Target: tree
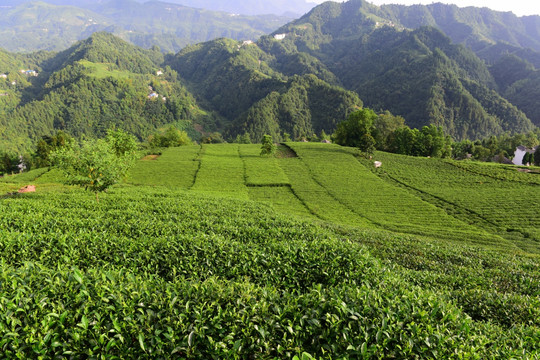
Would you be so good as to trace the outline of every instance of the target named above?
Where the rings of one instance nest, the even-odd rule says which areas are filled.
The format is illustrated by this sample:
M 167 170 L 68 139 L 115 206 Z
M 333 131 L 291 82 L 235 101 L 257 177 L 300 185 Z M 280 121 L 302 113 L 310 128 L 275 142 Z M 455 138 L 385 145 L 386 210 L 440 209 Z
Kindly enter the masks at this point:
M 522 164 L 525 165 L 530 164 L 532 163 L 534 159 L 533 158 L 533 154 L 531 153 L 526 152 L 522 160 Z
M 149 140 L 149 144 L 153 147 L 176 147 L 185 145 L 189 145 L 193 144 L 186 132 L 178 129 L 175 126 L 171 125 L 163 132 L 154 134 Z
M 379 114 L 374 124 L 375 130 L 374 128 L 373 136 L 375 139 L 378 149 L 386 151 L 390 150 L 390 144 L 392 143 L 394 134 L 397 129 L 405 128 L 405 119 L 400 116 L 396 116 L 392 115 L 388 110 L 385 113 Z
M 67 147 L 62 147 L 50 154 L 51 162 L 66 172 L 69 184 L 82 186 L 96 194 L 96 201 L 99 201 L 98 193 L 104 191 L 124 178 L 136 159 L 135 150 L 123 141 L 130 142 L 125 134 L 115 131 L 111 131 L 106 139 L 100 139 L 92 141 L 85 141 L 80 145 L 75 145 Z
M 276 147 L 274 143 L 271 135 L 264 135 L 262 141 L 261 151 L 260 155 L 263 156 L 268 156 L 274 154 L 276 150 Z
M 538 145 L 534 154 L 534 163 L 536 166 L 540 166 L 540 144 L 539 147 Z
M 63 131 L 59 130 L 54 135 L 50 136 L 43 136 L 41 140 L 39 140 L 37 144 L 36 155 L 36 162 L 38 167 L 44 167 L 50 165 L 49 156 L 50 153 L 62 147 L 72 145 L 73 139 L 70 135 Z
M 225 141 L 223 138 L 222 134 L 218 132 L 213 132 L 201 138 L 201 142 L 207 144 L 211 144 L 224 143 Z
M 17 171 L 18 171 L 18 157 L 14 154 L 5 152 L 1 154 L 0 155 L 0 174 L 4 174 L 11 173 Z
M 340 145 L 345 146 L 356 147 L 360 149 L 361 151 L 369 153 L 373 152 L 375 140 L 371 134 L 374 129 L 374 123 L 377 116 L 371 109 L 363 109 L 350 114 L 346 121 L 339 123 L 334 134 L 334 142 Z
M 135 153 L 137 149 L 137 143 L 135 139 L 132 135 L 121 130 L 116 130 L 110 129 L 107 133 L 106 141 L 112 146 L 117 156 L 129 156 Z
M 234 142 L 240 144 L 251 144 L 252 142 L 249 133 L 246 132 L 242 135 L 238 134 Z

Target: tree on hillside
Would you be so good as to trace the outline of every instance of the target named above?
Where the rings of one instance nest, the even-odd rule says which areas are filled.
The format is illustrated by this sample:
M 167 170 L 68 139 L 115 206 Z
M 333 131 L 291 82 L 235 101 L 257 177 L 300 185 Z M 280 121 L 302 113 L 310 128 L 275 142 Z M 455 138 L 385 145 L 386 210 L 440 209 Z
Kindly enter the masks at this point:
M 260 155 L 263 156 L 268 156 L 274 154 L 276 150 L 276 147 L 274 143 L 271 135 L 264 135 L 262 141 L 261 151 Z
M 531 153 L 527 153 L 529 152 L 525 153 L 522 160 L 522 164 L 525 165 L 533 163 L 534 157 L 535 156 Z
M 174 147 L 186 145 L 191 145 L 192 141 L 186 132 L 178 129 L 175 126 L 171 125 L 163 132 L 157 133 L 151 136 L 149 140 L 150 146 L 155 147 Z
M 0 175 L 3 174 L 8 174 L 17 171 L 18 158 L 15 154 L 6 152 L 2 152 L 4 153 L 0 153 Z
M 377 118 L 377 116 L 373 110 L 369 109 L 363 109 L 350 114 L 346 121 L 339 123 L 334 134 L 334 142 L 340 145 L 345 146 L 356 147 L 362 151 L 368 153 L 372 153 L 375 148 L 375 140 L 372 135 L 374 128 L 374 123 Z
M 393 140 L 394 132 L 398 129 L 405 128 L 405 119 L 400 116 L 396 116 L 392 115 L 388 110 L 383 113 L 378 115 L 377 119 L 375 120 L 374 127 L 373 136 L 375 139 L 377 145 L 377 149 L 387 151 L 389 151 L 389 147 Z
M 137 148 L 137 142 L 132 135 L 121 130 L 109 129 L 107 133 L 106 141 L 111 145 L 115 152 L 117 156 L 121 157 L 126 156 L 130 156 L 136 152 Z
M 50 153 L 57 150 L 62 147 L 66 146 L 70 146 L 74 140 L 70 135 L 63 131 L 59 129 L 54 135 L 50 136 L 47 135 L 42 137 L 38 142 L 36 152 L 36 162 L 38 167 L 44 167 L 50 165 L 49 157 Z
M 99 201 L 98 193 L 104 191 L 124 178 L 136 159 L 134 140 L 127 134 L 119 130 L 117 131 L 109 131 L 107 138 L 90 141 L 84 141 L 81 146 L 75 144 L 71 146 L 61 148 L 50 154 L 51 162 L 66 172 L 69 184 L 82 186 L 96 194 L 96 201 Z
M 534 154 L 534 163 L 536 166 L 540 166 L 540 146 L 538 146 Z
M 252 142 L 250 136 L 248 132 L 246 132 L 242 135 L 238 134 L 236 138 L 234 141 L 235 143 L 242 144 L 251 144 Z

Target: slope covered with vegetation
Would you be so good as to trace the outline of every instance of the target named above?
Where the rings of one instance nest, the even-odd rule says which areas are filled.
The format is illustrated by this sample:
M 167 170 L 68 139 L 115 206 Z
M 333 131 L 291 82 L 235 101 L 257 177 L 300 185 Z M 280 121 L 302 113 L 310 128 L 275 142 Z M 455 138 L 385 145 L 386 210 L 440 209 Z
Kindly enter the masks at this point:
M 14 102 L 13 106 L 4 110 L 5 114 L 0 121 L 3 125 L 1 149 L 6 150 L 29 151 L 43 135 L 51 135 L 58 130 L 63 130 L 76 137 L 102 137 L 107 129 L 115 127 L 129 131 L 140 139 L 144 139 L 160 127 L 173 123 L 183 128 L 193 128 L 193 121 L 205 116 L 189 93 L 178 81 L 176 72 L 169 69 L 159 70 L 161 54 L 135 47 L 107 33 L 98 33 L 63 52 L 49 55 L 40 61 L 33 61 L 41 65 L 35 68 L 39 76 L 27 76 L 14 69 L 8 73 L 7 84 L 15 76 L 23 78 L 14 86 L 8 85 L 9 90 L 4 98 Z M 20 55 L 28 64 L 32 60 Z
M 0 102 L 5 103 L 2 132 L 6 142 L 1 148 L 20 151 L 29 150 L 41 136 L 63 129 L 76 136 L 100 136 L 108 127 L 119 126 L 143 139 L 159 128 L 173 123 L 199 140 L 202 135 L 220 131 L 226 140 L 249 135 L 252 141 L 259 141 L 267 133 L 277 140 L 310 138 L 334 132 L 337 124 L 355 110 L 365 106 L 381 113 L 388 110 L 404 118 L 408 126 L 420 128 L 426 125 L 440 126 L 455 140 L 475 140 L 494 135 L 532 132 L 538 123 L 536 55 L 534 51 L 520 51 L 518 47 L 493 45 L 480 51 L 483 61 L 471 50 L 454 43 L 442 32 L 432 27 L 410 30 L 388 21 L 382 8 L 358 0 L 345 3 L 325 2 L 301 18 L 254 42 L 223 38 L 189 46 L 176 54 L 163 55 L 157 47 L 147 50 L 133 46 L 109 34 L 97 33 L 60 53 L 39 52 L 28 55 L 3 54 L 0 64 L 8 74 L 2 87 Z M 24 68 L 36 69 L 40 75 L 32 78 L 18 72 Z M 505 48 L 515 49 L 509 56 L 502 56 Z
M 534 234 L 518 241 L 498 236 L 490 222 L 498 219 L 486 211 L 481 222 L 454 211 L 458 206 L 474 211 L 474 198 L 449 208 L 450 201 L 436 190 L 444 190 L 446 183 L 452 183 L 454 192 L 465 191 L 470 184 L 482 189 L 478 174 L 488 174 L 502 184 L 507 202 L 525 200 L 531 193 L 513 185 L 536 187 L 534 174 L 517 173 L 512 177 L 506 168 L 467 163 L 464 171 L 450 172 L 458 163 L 377 153 L 375 158 L 383 160 L 383 168 L 371 171 L 372 163 L 356 157 L 357 151 L 332 145 L 289 143 L 274 157 L 257 156 L 258 145 L 205 145 L 169 149 L 155 160 L 141 160 L 125 184 L 113 188 L 96 203 L 91 194 L 59 184 L 59 172 L 38 170 L 0 180 L 0 189 L 3 193 L 31 182 L 38 186 L 36 194 L 4 195 L 0 200 L 0 231 L 1 263 L 2 290 L 0 328 L 4 354 L 11 357 L 54 356 L 94 357 L 271 358 L 281 357 L 316 358 L 533 358 L 540 353 L 538 245 Z M 504 206 L 506 219 L 522 214 L 519 207 Z M 191 171 L 158 172 L 172 163 Z M 442 174 L 431 181 L 421 176 L 426 171 Z M 498 209 L 498 200 L 486 197 L 484 203 Z M 363 202 L 359 208 L 347 198 Z M 462 233 L 456 238 L 445 230 Z M 422 236 L 411 235 L 423 227 Z
M 18 4 L 6 4 L 0 13 L 0 47 L 13 51 L 22 52 L 45 50 L 61 51 L 67 48 L 77 41 L 88 37 L 95 32 L 106 31 L 113 33 L 122 38 L 142 47 L 149 48 L 156 45 L 165 51 L 177 51 L 189 44 L 221 37 L 228 37 L 240 40 L 257 38 L 272 31 L 291 19 L 274 15 L 246 16 L 232 16 L 228 13 L 201 9 L 202 6 L 189 7 L 182 5 L 154 1 L 142 3 L 132 0 L 91 2 L 77 6 L 54 3 L 54 1 L 36 2 L 22 2 Z
M 441 125 L 454 139 L 478 138 L 488 134 L 531 130 L 533 125 L 526 115 L 506 100 L 498 89 L 492 73 L 485 63 L 471 51 L 452 43 L 448 37 L 434 28 L 426 27 L 410 31 L 385 21 L 378 7 L 359 1 L 351 1 L 343 4 L 326 3 L 314 9 L 303 17 L 277 30 L 274 34 L 285 34 L 285 38 L 277 43 L 268 37 L 260 40 L 261 46 L 275 57 L 277 63 L 289 62 L 288 68 L 296 66 L 291 61 L 296 61 L 297 71 L 302 71 L 303 66 L 298 60 L 292 60 L 290 55 L 299 52 L 308 54 L 324 65 L 318 67 L 332 72 L 343 86 L 358 93 L 366 105 L 378 110 L 387 109 L 404 117 L 411 126 L 418 127 L 429 124 Z

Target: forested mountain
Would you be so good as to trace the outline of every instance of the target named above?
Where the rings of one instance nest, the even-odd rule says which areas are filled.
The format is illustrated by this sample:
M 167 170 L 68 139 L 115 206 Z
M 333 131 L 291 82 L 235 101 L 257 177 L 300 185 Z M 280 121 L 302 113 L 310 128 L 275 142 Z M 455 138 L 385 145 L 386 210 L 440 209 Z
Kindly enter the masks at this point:
M 25 56 L 0 52 L 0 67 L 6 70 L 6 78 L 0 78 L 0 87 L 5 89 L 0 97 L 0 140 L 0 150 L 22 151 L 31 149 L 42 136 L 63 130 L 76 137 L 100 137 L 112 126 L 126 130 L 143 140 L 162 126 L 173 124 L 185 130 L 198 140 L 202 132 L 221 131 L 228 137 L 248 133 L 253 140 L 259 140 L 266 133 L 271 133 L 278 141 L 287 133 L 294 137 L 311 136 L 322 131 L 332 132 L 336 124 L 362 105 L 357 95 L 319 79 L 313 75 L 287 77 L 269 66 L 272 58 L 255 45 L 227 39 L 222 39 L 189 47 L 165 62 L 161 52 L 136 47 L 108 33 L 97 33 L 60 53 L 37 53 Z M 19 70 L 32 69 L 32 76 Z
M 493 44 L 502 42 L 516 46 L 540 50 L 540 16 L 531 16 L 519 17 L 510 12 L 499 12 L 485 8 L 469 7 L 461 8 L 457 6 L 439 3 L 427 5 L 415 5 L 411 6 L 397 5 L 384 5 L 380 7 L 380 15 L 386 19 L 408 28 L 415 29 L 422 26 L 431 26 L 439 28 L 455 42 L 464 44 L 476 51 Z M 353 0 L 359 2 L 363 0 Z
M 343 119 L 351 112 L 360 107 L 362 103 L 356 94 L 319 79 L 313 74 L 300 74 L 289 77 L 274 68 L 274 57 L 265 52 L 256 44 L 242 44 L 226 39 L 218 40 L 188 47 L 167 62 L 187 83 L 190 90 L 195 94 L 202 104 L 218 113 L 222 120 L 221 126 L 231 137 L 246 132 L 255 140 L 260 140 L 265 133 L 273 135 L 275 139 L 281 140 L 286 132 L 294 139 L 324 131 L 332 132 L 335 128 L 336 123 Z
M 61 129 L 77 136 L 101 136 L 108 127 L 124 128 L 142 139 L 161 127 L 172 123 L 187 130 L 197 141 L 201 134 L 219 131 L 228 139 L 247 134 L 256 142 L 269 133 L 278 141 L 289 136 L 294 139 L 333 132 L 338 122 L 363 105 L 404 117 L 408 126 L 417 127 L 432 124 L 440 126 L 456 140 L 475 139 L 506 133 L 526 133 L 540 123 L 540 110 L 536 100 L 540 94 L 540 55 L 534 50 L 506 43 L 487 45 L 475 53 L 464 44 L 457 44 L 440 29 L 427 26 L 411 29 L 389 20 L 388 8 L 375 6 L 360 0 L 351 0 L 345 3 L 326 2 L 303 16 L 254 42 L 221 38 L 188 46 L 177 53 L 165 55 L 156 46 L 146 51 L 108 33 L 97 33 L 61 52 L 39 52 L 25 55 L 0 52 L 0 72 L 7 76 L 0 78 L 0 137 L 5 141 L 0 148 L 29 149 L 37 139 Z M 120 16 L 121 3 L 132 0 L 118 0 L 116 9 L 110 4 L 94 3 L 94 9 L 101 7 L 109 9 L 106 16 Z M 21 70 L 37 70 L 39 77 Z
M 171 2 L 197 8 L 201 8 L 219 11 L 224 11 L 237 14 L 256 15 L 269 14 L 295 16 L 299 17 L 313 8 L 316 4 L 308 0 L 274 0 L 270 1 L 266 0 L 230 0 L 226 1 L 220 0 L 168 0 Z M 142 2 L 146 0 L 138 0 Z
M 113 0 L 115 1 L 79 3 L 82 7 L 49 4 L 49 2 L 22 2 L 17 5 L 4 5 L 0 14 L 0 47 L 11 51 L 22 52 L 40 50 L 64 50 L 78 40 L 85 39 L 95 32 L 108 31 L 137 45 L 147 48 L 157 45 L 164 51 L 176 52 L 188 44 L 200 42 L 221 37 L 226 37 L 241 40 L 256 39 L 261 35 L 269 33 L 291 19 L 274 15 L 254 16 L 233 16 L 229 13 L 197 9 L 175 4 L 155 1 L 143 3 L 132 0 Z
M 259 42 L 262 48 L 275 58 L 275 62 L 304 73 L 305 63 L 292 60 L 293 54 L 304 53 L 310 57 L 321 75 L 329 70 L 345 88 L 355 91 L 367 106 L 380 110 L 386 109 L 404 117 L 411 126 L 418 127 L 429 124 L 440 125 L 456 139 L 477 138 L 490 134 L 499 134 L 506 131 L 528 131 L 534 127 L 525 114 L 504 98 L 489 67 L 471 51 L 460 45 L 456 45 L 440 31 L 432 27 L 422 27 L 416 30 L 408 30 L 373 16 L 382 9 L 360 0 L 352 0 L 344 4 L 324 3 L 301 18 L 279 29 L 275 33 L 286 37 L 279 42 L 270 37 L 263 37 Z
M 161 53 L 144 50 L 129 44 L 107 33 L 98 33 L 61 53 L 41 57 L 17 55 L 2 53 L 2 59 L 11 59 L 6 79 L 0 78 L 0 88 L 4 89 L 0 98 L 0 136 L 2 150 L 30 150 L 41 136 L 53 134 L 56 130 L 63 130 L 77 137 L 98 137 L 104 135 L 107 129 L 114 127 L 124 129 L 143 139 L 165 124 L 174 124 L 193 133 L 194 122 L 204 123 L 205 113 L 199 108 L 191 95 L 181 86 L 176 73 L 169 68 L 159 68 Z M 26 69 L 31 65 L 35 65 L 29 69 L 37 71 L 37 76 L 23 74 L 20 70 Z

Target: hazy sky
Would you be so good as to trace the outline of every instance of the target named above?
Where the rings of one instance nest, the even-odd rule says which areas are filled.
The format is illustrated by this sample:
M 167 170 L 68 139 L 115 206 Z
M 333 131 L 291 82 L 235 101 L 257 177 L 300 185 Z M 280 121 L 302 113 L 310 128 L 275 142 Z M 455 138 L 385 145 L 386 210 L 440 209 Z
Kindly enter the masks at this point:
M 482 7 L 486 7 L 500 11 L 511 11 L 517 15 L 521 16 L 526 15 L 540 15 L 540 1 L 536 0 L 441 0 L 437 1 L 429 0 L 367 0 L 367 1 L 377 5 L 395 3 L 407 5 L 418 4 L 429 4 L 437 2 L 455 4 L 461 7 L 471 6 Z M 310 0 L 321 4 L 324 0 Z

